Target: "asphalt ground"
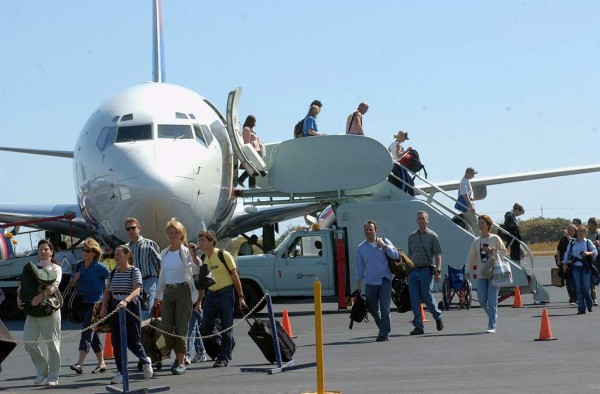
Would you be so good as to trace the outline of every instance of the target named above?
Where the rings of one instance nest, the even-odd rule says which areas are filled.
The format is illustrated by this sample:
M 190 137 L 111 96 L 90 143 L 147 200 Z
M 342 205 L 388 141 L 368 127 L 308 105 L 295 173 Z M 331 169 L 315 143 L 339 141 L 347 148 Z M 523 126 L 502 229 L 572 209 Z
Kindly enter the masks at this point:
M 600 309 L 577 317 L 577 308 L 568 304 L 565 288 L 550 287 L 550 269 L 554 263 L 552 258 L 538 258 L 536 268 L 539 280 L 549 290 L 552 303 L 545 305 L 533 305 L 532 295 L 523 295 L 524 309 L 512 309 L 513 299 L 505 300 L 499 309 L 497 333 L 486 335 L 487 318 L 476 302 L 470 310 L 452 309 L 443 313 L 445 329 L 437 333 L 432 317 L 426 312 L 428 319 L 423 336 L 410 336 L 412 314 L 392 312 L 392 333 L 390 342 L 374 342 L 378 330 L 373 322 L 355 323 L 353 330 L 348 329 L 349 320 L 348 313 L 337 313 L 337 303 L 327 300 L 323 307 L 325 390 L 347 393 L 434 393 L 471 392 L 502 393 L 510 392 L 545 393 L 564 392 L 583 393 L 600 391 L 600 380 L 597 376 L 600 339 L 596 337 L 600 319 Z M 166 367 L 152 379 L 144 380 L 130 356 L 131 390 L 170 385 L 170 391 L 177 393 L 292 393 L 317 392 L 317 368 L 312 367 L 275 374 L 240 372 L 243 367 L 270 367 L 247 334 L 248 326 L 243 320 L 234 329 L 237 344 L 229 367 L 213 369 L 212 362 L 191 365 L 184 376 L 174 376 L 169 372 L 170 360 L 165 360 Z M 89 372 L 95 367 L 95 357 L 89 355 L 84 366 L 84 375 L 77 375 L 68 367 L 77 361 L 78 338 L 63 341 L 61 346 L 62 368 L 59 386 L 54 388 L 34 386 L 35 373 L 31 360 L 20 344 L 2 365 L 3 371 L 0 375 L 0 391 L 10 393 L 52 390 L 103 393 L 116 370 L 113 361 L 106 362 L 109 369 L 106 374 L 94 375 Z M 275 302 L 274 309 L 279 320 L 284 307 L 288 309 L 297 349 L 294 359 L 296 366 L 316 361 L 314 308 L 311 301 Z M 533 341 L 539 337 L 542 311 L 544 307 L 548 310 L 551 328 L 555 341 Z M 23 320 L 4 322 L 16 339 L 22 338 Z M 77 331 L 76 325 L 63 320 L 63 332 L 67 334 Z

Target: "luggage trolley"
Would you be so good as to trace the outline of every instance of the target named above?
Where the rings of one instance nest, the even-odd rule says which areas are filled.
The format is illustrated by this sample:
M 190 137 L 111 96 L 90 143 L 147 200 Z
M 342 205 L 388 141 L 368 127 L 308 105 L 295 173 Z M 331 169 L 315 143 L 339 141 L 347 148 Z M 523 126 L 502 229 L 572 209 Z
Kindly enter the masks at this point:
M 470 309 L 472 301 L 472 286 L 469 280 L 465 279 L 465 264 L 459 269 L 448 266 L 448 274 L 446 274 L 442 286 L 442 301 L 439 302 L 438 307 L 441 309 L 449 310 L 452 301 L 455 295 L 458 296 L 458 304 L 461 309 Z

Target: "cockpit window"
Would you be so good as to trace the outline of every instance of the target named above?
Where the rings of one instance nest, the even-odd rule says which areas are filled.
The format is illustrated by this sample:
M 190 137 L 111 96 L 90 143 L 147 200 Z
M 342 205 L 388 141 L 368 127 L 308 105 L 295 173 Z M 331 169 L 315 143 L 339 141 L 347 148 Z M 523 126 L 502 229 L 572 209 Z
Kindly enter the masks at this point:
M 101 131 L 97 141 L 97 146 L 100 151 L 103 151 L 109 146 L 113 143 L 115 135 L 116 129 L 116 127 L 104 127 Z
M 193 126 L 195 138 L 196 138 L 196 141 L 207 147 L 208 147 L 208 145 L 201 129 L 199 125 L 198 124 L 194 124 Z
M 117 137 L 115 143 L 123 142 L 127 142 L 143 140 L 152 140 L 152 126 L 149 124 L 146 125 L 124 126 L 118 127 Z
M 201 128 L 205 137 L 207 145 L 209 145 L 211 144 L 213 140 L 213 136 L 208 126 L 204 125 L 200 125 Z
M 177 112 L 175 114 L 177 119 L 188 119 L 188 117 L 185 113 Z
M 158 138 L 173 139 L 191 139 L 193 138 L 191 126 L 189 125 L 158 125 Z

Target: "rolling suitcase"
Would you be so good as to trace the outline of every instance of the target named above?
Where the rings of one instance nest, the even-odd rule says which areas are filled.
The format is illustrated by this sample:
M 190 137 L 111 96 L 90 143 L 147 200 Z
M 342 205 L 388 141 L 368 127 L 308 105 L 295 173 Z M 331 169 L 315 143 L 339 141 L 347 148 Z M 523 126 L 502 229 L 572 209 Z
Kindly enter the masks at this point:
M 267 360 L 271 363 L 276 363 L 276 358 L 270 320 L 266 319 L 256 319 L 253 315 L 252 317 L 254 321 L 252 324 L 247 318 L 246 320 L 250 327 L 248 334 L 257 345 Z M 291 360 L 296 350 L 296 345 L 278 321 L 276 321 L 276 327 L 282 362 L 287 362 Z

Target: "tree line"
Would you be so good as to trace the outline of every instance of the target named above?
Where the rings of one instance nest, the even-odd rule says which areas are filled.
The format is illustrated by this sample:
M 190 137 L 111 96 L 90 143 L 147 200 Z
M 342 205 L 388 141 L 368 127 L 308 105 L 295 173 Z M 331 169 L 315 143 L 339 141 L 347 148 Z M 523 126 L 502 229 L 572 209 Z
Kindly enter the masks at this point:
M 534 243 L 553 242 L 558 242 L 563 235 L 566 228 L 571 222 L 569 219 L 559 218 L 549 218 L 538 217 L 520 221 L 521 234 L 524 242 L 528 244 Z M 496 223 L 503 223 L 502 219 Z

